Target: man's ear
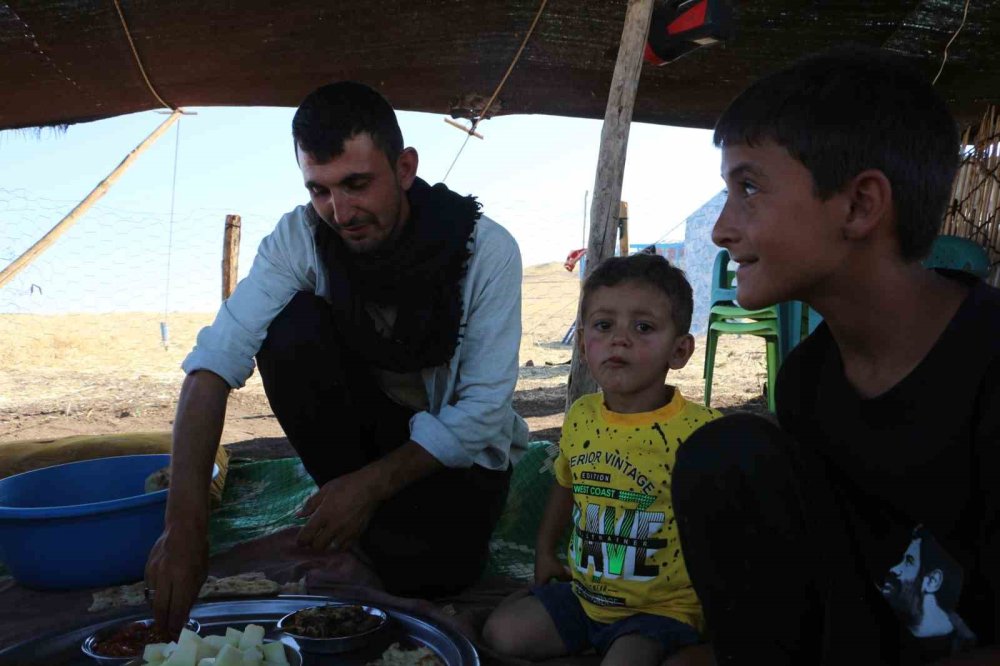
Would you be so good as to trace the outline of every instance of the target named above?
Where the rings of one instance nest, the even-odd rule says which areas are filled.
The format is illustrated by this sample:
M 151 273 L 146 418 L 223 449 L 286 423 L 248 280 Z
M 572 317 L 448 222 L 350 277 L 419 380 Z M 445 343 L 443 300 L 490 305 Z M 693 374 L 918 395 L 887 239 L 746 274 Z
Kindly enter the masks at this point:
M 928 593 L 935 593 L 939 591 L 943 582 L 943 572 L 939 569 L 933 569 L 925 574 L 922 580 L 921 587 L 923 592 Z
M 844 191 L 849 208 L 843 229 L 845 240 L 861 240 L 869 237 L 886 223 L 891 223 L 895 212 L 892 197 L 892 185 L 884 173 L 877 169 L 868 169 L 860 173 L 849 182 Z
M 416 177 L 419 158 L 416 149 L 409 147 L 405 147 L 397 159 L 395 171 L 398 183 L 403 190 L 408 191 L 412 185 Z
M 693 353 L 695 344 L 694 337 L 690 334 L 686 334 L 678 337 L 675 341 L 668 365 L 669 369 L 677 370 L 683 368 L 690 359 Z

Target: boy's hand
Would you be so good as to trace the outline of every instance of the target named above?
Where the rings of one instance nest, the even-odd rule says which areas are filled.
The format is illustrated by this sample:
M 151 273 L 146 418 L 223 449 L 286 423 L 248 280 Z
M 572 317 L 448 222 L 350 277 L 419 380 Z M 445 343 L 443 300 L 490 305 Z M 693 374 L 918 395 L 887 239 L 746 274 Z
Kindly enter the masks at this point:
M 540 552 L 536 554 L 535 564 L 534 581 L 536 585 L 540 585 L 548 583 L 552 578 L 562 581 L 568 581 L 572 579 L 572 575 L 571 571 L 564 561 L 553 553 L 542 553 Z

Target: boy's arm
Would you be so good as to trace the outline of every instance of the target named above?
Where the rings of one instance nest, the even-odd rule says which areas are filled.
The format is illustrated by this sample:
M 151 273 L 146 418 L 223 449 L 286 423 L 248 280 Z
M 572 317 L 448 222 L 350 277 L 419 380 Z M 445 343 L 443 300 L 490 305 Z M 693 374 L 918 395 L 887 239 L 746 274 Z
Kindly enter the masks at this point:
M 540 524 L 536 541 L 535 572 L 535 584 L 545 584 L 552 578 L 567 580 L 571 577 L 570 571 L 557 551 L 559 542 L 569 526 L 572 514 L 573 500 L 572 490 L 563 486 L 554 482 Z
M 982 500 L 980 532 L 977 541 L 979 549 L 978 560 L 978 579 L 972 584 L 986 588 L 969 590 L 981 598 L 980 609 L 986 616 L 992 635 L 992 641 L 980 641 L 980 645 L 994 647 L 986 654 L 995 655 L 1000 648 L 1000 484 L 995 483 L 1000 468 L 1000 361 L 993 361 L 987 370 L 977 409 L 980 415 L 975 434 L 975 464 L 979 475 L 978 484 L 978 493 Z M 967 577 L 965 585 L 970 585 Z
M 1000 662 L 1000 648 L 985 648 L 987 649 L 978 650 L 949 657 L 943 660 L 933 662 L 930 666 L 994 666 Z

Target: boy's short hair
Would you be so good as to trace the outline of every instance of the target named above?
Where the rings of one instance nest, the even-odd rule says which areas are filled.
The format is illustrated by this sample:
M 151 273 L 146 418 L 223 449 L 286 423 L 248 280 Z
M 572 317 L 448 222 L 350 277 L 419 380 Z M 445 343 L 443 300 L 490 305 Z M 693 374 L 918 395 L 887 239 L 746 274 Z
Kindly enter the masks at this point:
M 668 299 L 671 305 L 671 319 L 678 335 L 686 335 L 690 330 L 693 306 L 693 294 L 691 286 L 682 270 L 670 264 L 669 260 L 659 255 L 642 252 L 625 257 L 611 257 L 601 262 L 585 280 L 581 291 L 580 314 L 581 319 L 585 318 L 588 299 L 599 287 L 612 287 L 622 283 L 635 282 L 651 286 L 661 291 Z
M 956 122 L 929 82 L 899 56 L 878 49 L 849 47 L 807 57 L 754 83 L 736 98 L 717 121 L 713 139 L 716 146 L 753 145 L 770 140 L 783 147 L 812 173 L 816 195 L 824 201 L 840 190 L 856 175 L 867 169 L 882 170 L 891 184 L 901 254 L 906 261 L 924 258 L 940 228 L 959 161 L 959 136 Z
M 298 107 L 292 122 L 292 133 L 296 145 L 322 163 L 340 155 L 346 141 L 361 133 L 369 134 L 373 142 L 386 156 L 391 164 L 395 164 L 396 160 L 403 150 L 403 139 L 394 110 L 385 98 L 372 88 L 358 82 L 345 81 L 325 85 L 311 92 Z

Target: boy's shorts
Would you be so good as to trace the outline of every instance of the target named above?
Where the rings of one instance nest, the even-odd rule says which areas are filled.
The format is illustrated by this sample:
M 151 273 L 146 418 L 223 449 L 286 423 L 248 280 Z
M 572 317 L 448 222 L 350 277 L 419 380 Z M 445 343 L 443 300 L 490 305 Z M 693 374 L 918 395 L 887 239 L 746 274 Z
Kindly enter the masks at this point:
M 593 646 L 602 656 L 617 638 L 630 634 L 637 634 L 658 641 L 665 650 L 665 655 L 671 655 L 685 646 L 698 644 L 702 642 L 697 631 L 691 626 L 670 617 L 641 613 L 610 623 L 602 623 L 591 619 L 584 610 L 579 600 L 572 590 L 572 584 L 567 582 L 556 582 L 533 587 L 531 592 L 541 603 L 554 622 L 560 636 L 570 654 L 576 654 Z

